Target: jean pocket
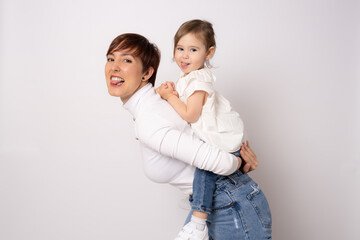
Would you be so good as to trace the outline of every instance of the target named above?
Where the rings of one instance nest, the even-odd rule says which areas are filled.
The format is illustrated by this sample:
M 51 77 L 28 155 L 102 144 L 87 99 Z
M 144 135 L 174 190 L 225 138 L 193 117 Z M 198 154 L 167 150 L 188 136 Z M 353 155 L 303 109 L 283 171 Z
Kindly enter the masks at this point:
M 271 228 L 272 223 L 272 219 L 270 209 L 267 201 L 265 196 L 258 185 L 255 183 L 251 184 L 250 185 L 253 190 L 250 194 L 247 195 L 248 200 L 250 201 L 256 212 L 260 220 L 260 221 L 265 228 Z

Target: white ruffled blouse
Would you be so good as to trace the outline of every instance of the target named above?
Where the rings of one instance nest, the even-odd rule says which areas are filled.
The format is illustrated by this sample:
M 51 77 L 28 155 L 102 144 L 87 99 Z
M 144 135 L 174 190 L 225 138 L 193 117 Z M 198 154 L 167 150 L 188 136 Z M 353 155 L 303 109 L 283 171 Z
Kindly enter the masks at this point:
M 208 68 L 204 68 L 192 72 L 185 76 L 179 78 L 176 83 L 176 90 L 179 94 L 179 98 L 186 104 L 189 97 L 196 91 L 204 91 L 208 93 L 208 97 L 206 102 L 203 107 L 201 115 L 197 122 L 191 124 L 192 129 L 199 138 L 208 143 L 228 152 L 234 152 L 240 149 L 244 134 L 244 125 L 238 113 L 232 110 L 230 103 L 227 99 L 214 90 L 213 83 L 215 82 L 216 78 Z

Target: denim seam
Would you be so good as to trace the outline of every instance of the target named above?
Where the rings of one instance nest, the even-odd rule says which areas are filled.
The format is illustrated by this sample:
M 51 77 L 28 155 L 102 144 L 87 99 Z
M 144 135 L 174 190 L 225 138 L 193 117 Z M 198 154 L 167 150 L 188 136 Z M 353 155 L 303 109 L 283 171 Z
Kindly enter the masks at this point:
M 252 189 L 253 187 L 253 192 L 250 193 L 247 197 L 247 198 L 250 202 L 250 203 L 253 207 L 258 216 L 263 227 L 267 228 L 271 228 L 272 226 L 272 224 L 270 224 L 264 223 L 263 217 L 261 213 L 261 212 L 258 207 L 252 200 L 253 197 L 257 195 L 261 192 L 259 185 L 253 186 L 255 185 L 251 185 Z
M 230 179 L 228 179 L 225 181 L 220 185 L 216 187 L 215 191 L 218 189 L 222 188 L 223 186 L 228 184 L 230 181 Z
M 259 186 L 250 185 L 253 190 L 250 194 L 247 195 L 247 197 L 250 201 L 253 197 L 253 196 L 257 195 L 260 191 L 260 190 Z
M 243 227 L 244 233 L 246 240 L 250 239 L 249 238 L 248 233 L 248 227 L 246 223 L 245 218 L 243 214 L 241 209 L 241 205 L 233 199 L 231 194 L 230 190 L 226 191 L 226 192 L 228 196 L 231 200 L 233 204 L 233 209 L 238 216 L 240 220 Z
M 233 206 L 234 204 L 234 203 L 232 200 L 229 204 L 219 207 L 211 209 L 213 210 L 211 211 L 215 211 L 225 209 Z
M 245 179 L 245 181 L 241 181 L 236 184 L 235 185 L 234 187 L 230 188 L 231 190 L 236 189 L 236 188 L 242 186 L 240 185 L 244 185 L 251 181 L 251 178 L 247 178 L 249 179 Z M 221 185 L 220 185 L 216 187 L 215 192 L 216 190 L 221 188 L 229 183 L 233 183 L 234 182 L 230 179 L 225 180 Z
M 249 179 L 246 179 L 246 181 L 243 181 L 232 187 L 227 190 L 228 191 L 230 192 L 235 190 L 241 187 L 242 186 L 247 184 L 247 183 L 251 181 L 250 177 Z

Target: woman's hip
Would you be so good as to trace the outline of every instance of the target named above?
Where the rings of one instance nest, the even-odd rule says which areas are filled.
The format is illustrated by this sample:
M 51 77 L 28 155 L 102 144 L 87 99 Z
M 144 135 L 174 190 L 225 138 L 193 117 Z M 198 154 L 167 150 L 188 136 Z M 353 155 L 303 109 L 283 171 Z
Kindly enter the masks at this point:
M 247 174 L 242 174 L 240 170 L 229 176 L 219 176 L 216 182 L 216 189 L 214 193 L 213 208 L 211 213 L 208 218 L 209 228 L 209 234 L 215 239 L 271 239 L 271 225 L 272 223 L 270 209 L 268 203 L 264 194 L 257 183 L 252 180 Z

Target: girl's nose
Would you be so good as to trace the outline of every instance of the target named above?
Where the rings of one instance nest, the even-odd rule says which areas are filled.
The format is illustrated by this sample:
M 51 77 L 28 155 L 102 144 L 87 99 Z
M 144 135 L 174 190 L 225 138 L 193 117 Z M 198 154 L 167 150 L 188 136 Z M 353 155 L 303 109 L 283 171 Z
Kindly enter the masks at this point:
M 184 51 L 183 53 L 183 57 L 186 58 L 190 57 L 189 56 L 188 51 Z

